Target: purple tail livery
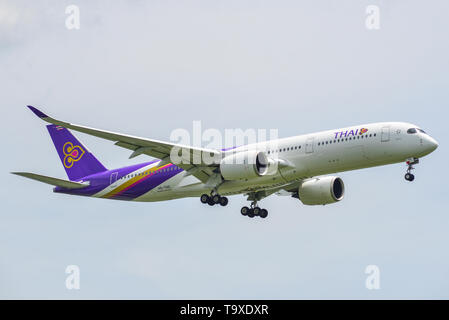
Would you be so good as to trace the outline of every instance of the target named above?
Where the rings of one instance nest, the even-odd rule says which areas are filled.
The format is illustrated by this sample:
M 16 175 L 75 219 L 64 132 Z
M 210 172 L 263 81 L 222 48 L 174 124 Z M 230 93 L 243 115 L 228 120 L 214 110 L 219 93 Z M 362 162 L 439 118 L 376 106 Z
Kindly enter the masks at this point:
M 47 125 L 47 128 L 63 165 L 66 172 L 70 180 L 75 181 L 89 175 L 105 171 L 107 170 L 85 146 L 80 141 L 75 138 L 71 132 L 67 129 L 57 125 Z

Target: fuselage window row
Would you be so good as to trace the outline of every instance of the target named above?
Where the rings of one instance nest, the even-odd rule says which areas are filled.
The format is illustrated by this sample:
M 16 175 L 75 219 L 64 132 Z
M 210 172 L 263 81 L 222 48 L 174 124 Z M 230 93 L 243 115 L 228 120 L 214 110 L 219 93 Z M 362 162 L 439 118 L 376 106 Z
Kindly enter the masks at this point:
M 181 169 L 178 167 L 169 167 L 171 168 L 167 168 L 154 171 L 148 171 L 140 173 L 134 174 L 125 175 L 119 179 L 128 179 L 133 177 L 147 175 L 153 173 L 157 174 L 159 173 L 173 171 L 178 171 Z
M 296 150 L 301 149 L 301 146 L 293 146 L 295 147 L 291 146 L 293 147 L 282 148 L 277 150 L 270 150 L 266 153 L 270 154 L 283 152 Z
M 322 142 L 318 142 L 318 146 L 323 146 L 321 145 L 327 144 L 338 143 L 347 141 L 354 140 L 356 139 L 356 137 L 351 137 L 347 138 L 344 138 L 338 139 Z M 358 136 L 357 135 L 357 139 L 362 139 L 365 138 L 376 137 L 377 134 L 375 132 L 374 134 L 364 135 Z

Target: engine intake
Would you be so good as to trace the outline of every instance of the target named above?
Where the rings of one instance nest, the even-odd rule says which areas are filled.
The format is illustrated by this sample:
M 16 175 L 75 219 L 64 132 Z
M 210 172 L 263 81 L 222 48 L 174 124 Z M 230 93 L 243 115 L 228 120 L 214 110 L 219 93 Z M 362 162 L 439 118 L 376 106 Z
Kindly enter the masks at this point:
M 237 180 L 254 178 L 265 175 L 268 171 L 269 166 L 269 162 L 268 158 L 264 152 L 253 150 L 236 153 L 222 159 L 220 163 L 220 168 L 221 174 L 225 180 Z
M 345 190 L 343 180 L 336 176 L 327 176 L 325 177 L 315 178 L 304 181 L 298 189 L 298 193 L 299 197 L 303 204 L 308 205 L 323 205 L 332 203 L 337 202 L 343 199 Z

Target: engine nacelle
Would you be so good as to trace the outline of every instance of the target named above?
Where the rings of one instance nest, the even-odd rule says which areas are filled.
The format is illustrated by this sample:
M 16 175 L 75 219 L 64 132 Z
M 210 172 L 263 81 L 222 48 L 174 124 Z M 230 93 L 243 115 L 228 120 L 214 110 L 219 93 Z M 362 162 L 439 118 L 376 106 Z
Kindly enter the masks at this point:
M 298 193 L 299 197 L 303 204 L 308 205 L 323 205 L 332 203 L 337 202 L 343 199 L 344 195 L 344 184 L 341 178 L 334 176 L 327 176 L 325 177 L 315 178 L 307 180 L 302 183 L 298 189 Z
M 220 168 L 221 174 L 225 180 L 237 180 L 254 178 L 265 175 L 268 172 L 269 162 L 268 158 L 264 152 L 254 150 L 250 150 L 233 154 L 228 156 L 224 158 L 220 161 Z

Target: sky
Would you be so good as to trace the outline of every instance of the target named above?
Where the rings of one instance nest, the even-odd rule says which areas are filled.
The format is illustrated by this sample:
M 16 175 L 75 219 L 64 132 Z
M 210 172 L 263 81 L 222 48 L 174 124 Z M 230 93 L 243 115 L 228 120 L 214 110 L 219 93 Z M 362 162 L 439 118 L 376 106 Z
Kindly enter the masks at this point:
M 424 299 L 449 299 L 449 216 L 447 210 L 447 125 L 449 98 L 449 43 L 447 39 L 449 2 L 444 0 L 296 1 L 205 1 L 10 1 L 0 0 L 0 101 L 2 124 L 0 239 L 0 299 Z M 306 206 L 292 197 L 272 195 L 259 203 L 270 211 L 268 219 L 250 219 L 239 214 L 240 208 L 248 203 L 243 195 L 231 196 L 228 207 L 208 207 L 195 198 L 149 203 L 136 203 L 54 194 L 50 186 L 9 174 L 13 171 L 27 171 L 67 179 L 65 173 L 43 123 L 26 108 L 30 103 L 52 116 L 78 124 L 167 141 L 173 129 L 191 130 L 193 121 L 201 121 L 203 129 L 278 129 L 279 138 L 377 121 L 403 121 L 418 124 L 439 142 L 439 148 L 416 166 L 414 183 L 404 181 L 406 165 L 399 164 L 340 173 L 347 190 L 342 202 L 326 206 Z M 144 155 L 128 160 L 129 152 L 106 140 L 74 133 L 106 167 L 113 168 L 151 160 Z M 80 290 L 66 289 L 66 266 L 77 265 L 80 270 Z M 379 267 L 381 288 L 372 291 L 365 286 L 367 265 Z M 80 29 L 66 28 L 66 6 L 76 4 L 80 11 Z M 379 6 L 380 29 L 368 30 L 365 23 L 369 4 Z

